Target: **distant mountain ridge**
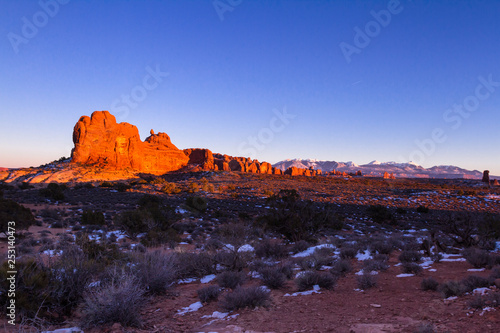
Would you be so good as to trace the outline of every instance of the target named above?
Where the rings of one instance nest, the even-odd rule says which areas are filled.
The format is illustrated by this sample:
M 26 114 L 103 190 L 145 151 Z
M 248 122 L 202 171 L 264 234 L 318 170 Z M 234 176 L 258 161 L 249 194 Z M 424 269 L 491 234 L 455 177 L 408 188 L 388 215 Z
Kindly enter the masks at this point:
M 283 171 L 290 167 L 294 166 L 298 168 L 308 168 L 319 169 L 324 172 L 333 170 L 350 173 L 354 173 L 359 170 L 366 176 L 374 176 L 379 177 L 383 176 L 384 172 L 392 173 L 399 178 L 437 178 L 454 179 L 458 178 L 471 179 L 482 179 L 482 172 L 475 170 L 471 171 L 456 166 L 448 165 L 434 166 L 430 168 L 425 168 L 412 162 L 407 163 L 385 162 L 373 161 L 367 164 L 359 165 L 351 161 L 347 162 L 325 161 L 310 159 L 287 159 L 273 164 L 274 167 Z

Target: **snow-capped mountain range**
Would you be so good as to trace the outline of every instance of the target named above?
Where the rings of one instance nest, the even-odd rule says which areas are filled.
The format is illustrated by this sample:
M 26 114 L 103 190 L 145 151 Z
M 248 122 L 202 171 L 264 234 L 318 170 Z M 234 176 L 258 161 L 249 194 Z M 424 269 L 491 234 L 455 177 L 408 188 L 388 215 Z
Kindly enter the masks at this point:
M 359 165 L 351 161 L 347 162 L 324 161 L 309 159 L 290 159 L 278 162 L 272 166 L 284 170 L 293 166 L 300 168 L 310 168 L 322 170 L 324 172 L 333 170 L 350 173 L 354 173 L 359 170 L 365 175 L 370 176 L 383 176 L 384 172 L 392 173 L 399 178 L 449 178 L 482 179 L 482 172 L 475 170 L 471 171 L 456 166 L 448 165 L 435 166 L 430 168 L 425 168 L 412 162 L 405 163 L 373 161 L 367 164 Z

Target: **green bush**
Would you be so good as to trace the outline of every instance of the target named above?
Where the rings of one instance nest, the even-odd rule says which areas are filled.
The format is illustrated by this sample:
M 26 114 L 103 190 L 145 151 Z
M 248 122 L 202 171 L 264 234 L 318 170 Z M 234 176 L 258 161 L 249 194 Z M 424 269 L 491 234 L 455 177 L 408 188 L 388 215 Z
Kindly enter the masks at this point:
M 332 205 L 314 203 L 311 201 L 303 201 L 296 190 L 281 190 L 278 194 L 272 196 L 267 199 L 270 206 L 269 213 L 261 218 L 264 226 L 281 234 L 290 241 L 295 242 L 302 240 L 313 240 L 319 231 L 334 230 L 340 230 L 343 226 L 343 221 L 336 213 Z
M 104 215 L 102 212 L 96 212 L 89 210 L 87 210 L 83 212 L 81 222 L 82 225 L 103 225 L 105 224 L 105 220 Z
M 61 201 L 65 199 L 64 192 L 67 188 L 68 187 L 64 185 L 60 185 L 56 183 L 49 183 L 46 188 L 42 189 L 39 190 L 39 194 L 42 196 L 52 199 L 56 201 Z
M 394 223 L 394 218 L 392 214 L 387 207 L 380 205 L 372 205 L 367 208 L 367 212 L 370 218 L 371 217 L 375 222 L 379 223 L 388 222 L 392 224 Z
M 0 198 L 0 232 L 8 232 L 9 222 L 15 222 L 15 230 L 25 229 L 34 224 L 35 220 L 31 210 L 9 199 Z
M 190 196 L 186 198 L 186 204 L 188 208 L 193 209 L 196 211 L 202 212 L 206 210 L 208 206 L 208 202 L 207 202 L 206 198 L 198 196 Z

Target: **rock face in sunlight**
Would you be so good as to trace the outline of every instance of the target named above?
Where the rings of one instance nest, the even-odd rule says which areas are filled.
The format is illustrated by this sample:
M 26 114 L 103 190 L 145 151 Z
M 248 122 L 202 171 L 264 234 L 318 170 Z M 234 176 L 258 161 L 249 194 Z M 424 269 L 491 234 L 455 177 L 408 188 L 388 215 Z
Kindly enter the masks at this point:
M 164 133 L 155 134 L 151 130 L 151 135 L 142 143 L 137 127 L 127 123 L 117 123 L 116 118 L 107 111 L 95 111 L 91 117 L 82 116 L 74 127 L 73 140 L 75 146 L 72 152 L 72 162 L 87 165 L 93 165 L 108 169 L 120 170 L 125 169 L 156 174 L 177 170 L 188 164 L 190 158 L 172 143 L 168 135 Z

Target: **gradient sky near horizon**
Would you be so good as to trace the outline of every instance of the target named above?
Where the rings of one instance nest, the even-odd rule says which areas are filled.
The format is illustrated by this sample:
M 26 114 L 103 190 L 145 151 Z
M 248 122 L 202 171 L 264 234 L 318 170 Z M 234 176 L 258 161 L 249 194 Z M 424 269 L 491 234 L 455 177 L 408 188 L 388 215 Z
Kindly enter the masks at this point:
M 492 175 L 500 175 L 500 1 L 284 1 L 214 0 L 186 1 L 126 1 L 68 0 L 16 1 L 0 0 L 0 167 L 36 166 L 71 154 L 73 127 L 80 117 L 96 110 L 109 110 L 120 120 L 136 125 L 143 140 L 151 129 L 168 133 L 179 149 L 201 147 L 234 156 L 248 156 L 273 163 L 290 157 L 367 163 L 373 160 L 405 162 L 412 160 L 427 168 L 436 165 L 454 165 L 473 170 L 489 169 Z M 290 115 L 284 122 L 276 115 L 285 112 Z M 157 72 L 155 81 L 150 72 Z

